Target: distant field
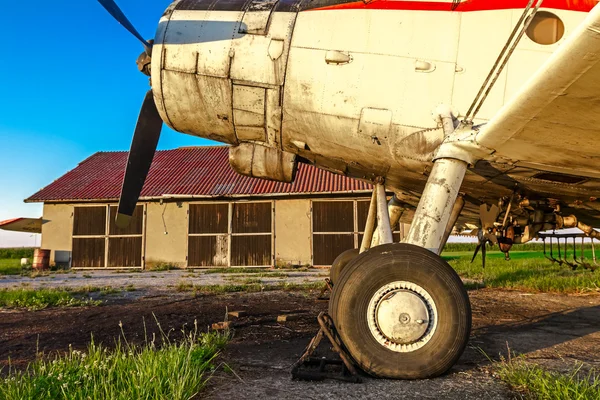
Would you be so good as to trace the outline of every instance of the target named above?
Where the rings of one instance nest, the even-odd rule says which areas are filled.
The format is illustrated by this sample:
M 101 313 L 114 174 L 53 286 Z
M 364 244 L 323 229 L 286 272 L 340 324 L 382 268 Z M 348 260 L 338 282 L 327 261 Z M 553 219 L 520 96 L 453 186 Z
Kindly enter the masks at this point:
M 0 275 L 19 275 L 21 272 L 20 260 L 18 259 L 0 259 Z
M 486 287 L 502 288 L 544 292 L 575 293 L 600 292 L 600 270 L 596 272 L 579 267 L 574 271 L 570 266 L 553 263 L 545 258 L 542 251 L 518 251 L 510 253 L 511 261 L 504 261 L 504 254 L 499 251 L 488 251 L 485 271 L 482 267 L 481 254 L 471 263 L 473 251 L 460 251 L 458 252 L 443 252 L 443 256 L 449 263 L 462 277 L 479 282 Z M 591 250 L 586 250 L 585 255 L 591 261 Z M 568 253 L 572 259 L 571 252 Z

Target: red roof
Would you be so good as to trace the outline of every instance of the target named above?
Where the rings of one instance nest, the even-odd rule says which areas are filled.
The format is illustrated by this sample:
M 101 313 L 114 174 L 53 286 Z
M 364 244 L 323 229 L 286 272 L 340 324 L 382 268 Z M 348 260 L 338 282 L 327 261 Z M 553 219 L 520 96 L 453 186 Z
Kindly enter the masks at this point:
M 219 197 L 238 196 L 319 193 L 339 193 L 371 190 L 371 185 L 361 181 L 328 172 L 306 164 L 299 164 L 295 182 L 290 184 L 248 177 L 237 174 L 229 164 L 227 145 L 214 147 L 195 147 L 158 151 L 155 155 L 149 174 L 141 194 L 141 198 L 158 197 L 167 195 Z M 100 200 L 115 200 L 119 198 L 128 152 L 98 152 L 80 163 L 77 167 L 24 201 L 33 202 Z

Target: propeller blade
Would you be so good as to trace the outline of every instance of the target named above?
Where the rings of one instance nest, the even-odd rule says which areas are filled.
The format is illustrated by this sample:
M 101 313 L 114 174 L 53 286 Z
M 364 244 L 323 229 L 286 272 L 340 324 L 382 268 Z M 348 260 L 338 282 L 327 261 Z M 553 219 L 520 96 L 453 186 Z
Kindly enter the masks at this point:
M 162 120 L 159 114 L 153 97 L 152 90 L 148 90 L 144 99 L 137 122 L 129 154 L 118 207 L 118 213 L 116 219 L 116 225 L 122 228 L 127 226 L 135 209 L 140 194 L 153 159 L 156 150 L 162 127 Z
M 483 242 L 482 245 L 482 268 L 485 269 L 486 257 L 486 242 Z
M 473 256 L 471 262 L 472 263 L 476 257 L 482 245 L 480 242 L 477 246 Z
M 152 46 L 143 38 L 127 18 L 115 2 L 114 0 L 97 0 L 111 15 L 118 22 L 126 29 L 132 34 L 143 44 L 145 48 L 147 53 L 150 54 Z
M 492 228 L 497 219 L 499 214 L 500 214 L 500 210 L 496 204 L 492 205 L 489 209 L 485 203 L 480 205 L 480 219 L 482 228 L 485 229 Z

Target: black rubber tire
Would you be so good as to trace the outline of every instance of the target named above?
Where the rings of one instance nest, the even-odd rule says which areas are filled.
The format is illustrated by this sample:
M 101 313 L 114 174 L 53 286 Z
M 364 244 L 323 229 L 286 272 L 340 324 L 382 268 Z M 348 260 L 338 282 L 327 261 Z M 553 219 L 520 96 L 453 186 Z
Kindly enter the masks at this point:
M 359 249 L 350 249 L 343 252 L 339 255 L 334 260 L 330 269 L 330 279 L 334 285 L 337 281 L 343 269 L 353 260 L 359 255 Z
M 453 366 L 464 351 L 469 338 L 471 327 L 471 308 L 468 296 L 460 278 L 452 268 L 442 258 L 427 250 L 417 246 L 401 243 L 395 243 L 378 246 L 361 254 L 345 268 L 334 286 L 329 306 L 329 312 L 335 322 L 337 329 L 344 344 L 355 361 L 368 374 L 378 377 L 398 379 L 414 379 L 431 378 L 443 374 Z M 376 291 L 385 285 L 395 281 L 406 281 L 416 283 L 428 292 L 437 307 L 438 322 L 435 332 L 429 341 L 422 347 L 412 352 L 401 353 L 390 350 L 376 341 L 369 329 L 366 316 L 369 302 Z

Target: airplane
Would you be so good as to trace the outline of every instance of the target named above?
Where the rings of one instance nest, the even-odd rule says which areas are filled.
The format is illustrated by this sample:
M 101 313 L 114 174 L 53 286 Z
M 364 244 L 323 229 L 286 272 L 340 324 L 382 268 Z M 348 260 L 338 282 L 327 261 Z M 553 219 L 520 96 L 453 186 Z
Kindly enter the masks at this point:
M 167 7 L 152 41 L 144 40 L 112 0 L 98 0 L 146 48 L 137 61 L 139 70 L 150 77 L 150 87 L 143 102 L 132 141 L 116 222 L 125 225 L 132 214 L 154 154 L 163 123 L 180 132 L 230 144 L 230 164 L 241 174 L 291 183 L 300 162 L 373 183 L 374 187 L 365 234 L 358 253 L 342 254 L 332 267 L 333 286 L 328 310 L 345 347 L 358 366 L 371 376 L 400 379 L 431 378 L 447 372 L 456 362 L 466 347 L 471 327 L 471 306 L 461 279 L 439 255 L 452 230 L 476 229 L 481 249 L 496 243 L 507 253 L 512 246 L 535 240 L 541 231 L 579 228 L 587 238 L 600 239 L 600 191 L 600 98 L 600 8 L 595 0 L 179 0 Z M 399 220 L 411 222 L 409 233 L 401 243 L 393 243 L 391 229 Z M 386 190 L 395 194 L 388 202 Z

